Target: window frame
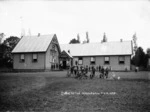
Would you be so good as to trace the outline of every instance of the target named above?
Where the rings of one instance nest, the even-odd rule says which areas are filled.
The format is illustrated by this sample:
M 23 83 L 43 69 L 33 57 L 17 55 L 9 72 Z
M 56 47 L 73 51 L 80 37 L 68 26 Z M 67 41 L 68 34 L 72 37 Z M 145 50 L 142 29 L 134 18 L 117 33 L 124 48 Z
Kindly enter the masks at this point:
M 33 63 L 37 63 L 38 61 L 38 53 L 33 53 L 32 54 L 32 61 Z M 37 59 L 36 60 L 35 62 L 34 55 L 36 54 Z
M 110 56 L 106 56 L 104 58 L 104 63 L 105 65 L 109 65 L 110 63 Z M 108 57 L 109 61 L 106 61 L 105 58 L 107 58 Z M 109 63 L 106 63 L 107 62 Z
M 90 63 L 91 65 L 95 65 L 96 63 L 96 59 L 93 55 L 91 58 L 90 56 Z M 92 61 L 92 57 L 93 59 L 95 61 Z
M 21 54 L 20 55 L 20 62 L 23 63 L 25 62 L 25 54 Z M 24 59 L 22 59 L 22 55 L 23 55 Z
M 125 56 L 119 56 L 118 59 L 118 63 L 122 65 L 125 64 Z M 123 64 L 120 60 L 120 58 L 123 57 L 124 59 Z
M 78 57 L 78 65 L 83 65 L 83 57 Z M 80 62 L 81 60 L 81 64 Z

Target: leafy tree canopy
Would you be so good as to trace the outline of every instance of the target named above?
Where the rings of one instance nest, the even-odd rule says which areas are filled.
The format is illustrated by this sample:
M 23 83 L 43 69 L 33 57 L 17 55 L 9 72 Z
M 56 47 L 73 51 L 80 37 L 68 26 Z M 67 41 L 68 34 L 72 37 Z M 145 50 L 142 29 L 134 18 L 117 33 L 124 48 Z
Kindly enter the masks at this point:
M 142 66 L 146 67 L 147 63 L 147 58 L 145 53 L 144 52 L 142 47 L 138 47 L 135 53 L 135 54 L 131 60 L 131 63 L 134 65 L 140 67 L 138 66 Z
M 150 48 L 147 48 L 147 53 L 149 56 L 150 58 Z
M 18 42 L 19 42 L 20 38 L 19 38 L 15 36 L 10 36 L 10 37 L 6 39 L 3 43 L 3 44 L 7 46 L 8 46 L 12 51 Z
M 14 48 L 17 44 L 19 41 L 21 39 L 15 36 L 11 36 L 5 40 L 4 41 L 1 45 L 0 43 L 0 56 L 1 54 L 0 59 L 0 64 L 1 62 L 0 66 L 9 66 L 10 67 L 11 66 L 12 68 L 12 60 L 13 62 L 12 58 L 12 54 L 11 53 Z
M 104 32 L 103 38 L 101 42 L 107 42 L 107 38 L 105 33 Z
M 69 44 L 76 44 L 81 42 L 79 40 L 74 38 L 75 39 L 70 40 Z

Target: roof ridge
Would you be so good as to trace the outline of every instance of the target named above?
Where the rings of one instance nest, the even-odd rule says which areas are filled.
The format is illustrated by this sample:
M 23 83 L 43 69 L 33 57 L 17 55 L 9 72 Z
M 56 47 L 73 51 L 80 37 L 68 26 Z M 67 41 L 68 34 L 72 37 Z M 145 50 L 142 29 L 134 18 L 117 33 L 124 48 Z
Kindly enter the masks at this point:
M 40 33 L 40 36 L 46 36 L 55 35 L 55 33 L 51 34 L 47 34 L 41 35 Z M 28 35 L 26 36 L 22 36 L 25 37 L 38 37 L 38 35 L 30 35 L 32 36 Z
M 102 42 L 104 43 L 99 42 L 95 42 L 87 43 L 82 43 L 70 44 L 60 44 L 63 45 L 80 45 L 93 44 L 100 44 L 111 43 L 115 43 L 113 42 L 118 43 L 120 43 L 120 41 L 109 41 L 107 42 Z M 131 42 L 133 40 L 124 40 L 126 41 L 121 41 L 124 42 Z

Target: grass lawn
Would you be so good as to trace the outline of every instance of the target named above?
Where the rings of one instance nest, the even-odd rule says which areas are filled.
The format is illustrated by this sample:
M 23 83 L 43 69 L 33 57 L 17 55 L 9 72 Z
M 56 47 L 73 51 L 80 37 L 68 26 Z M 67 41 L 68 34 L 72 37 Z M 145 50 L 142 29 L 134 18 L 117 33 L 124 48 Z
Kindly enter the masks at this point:
M 60 112 L 97 112 L 101 111 L 108 112 L 147 112 L 150 110 L 150 106 L 148 96 L 149 84 L 149 80 L 147 80 L 147 72 L 141 72 L 137 73 L 131 72 L 114 72 L 116 75 L 121 77 L 121 80 L 108 80 L 95 78 L 91 80 L 91 79 L 78 80 L 73 78 L 65 78 L 66 72 L 41 72 L 37 73 L 1 73 L 0 78 L 0 111 L 37 111 Z M 68 91 L 68 94 L 61 94 Z M 85 95 L 84 92 L 90 93 Z M 96 93 L 98 94 L 91 94 L 91 92 Z M 113 92 L 116 94 L 111 94 Z

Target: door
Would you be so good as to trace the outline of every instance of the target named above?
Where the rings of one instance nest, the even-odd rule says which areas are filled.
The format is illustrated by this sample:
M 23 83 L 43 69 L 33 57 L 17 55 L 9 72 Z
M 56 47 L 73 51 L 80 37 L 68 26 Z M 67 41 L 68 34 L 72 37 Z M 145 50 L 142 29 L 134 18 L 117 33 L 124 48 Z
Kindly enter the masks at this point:
M 66 61 L 63 61 L 63 69 L 66 69 Z

